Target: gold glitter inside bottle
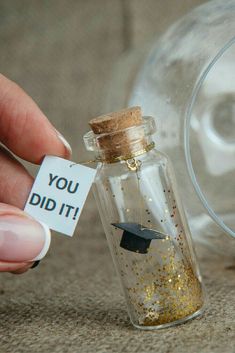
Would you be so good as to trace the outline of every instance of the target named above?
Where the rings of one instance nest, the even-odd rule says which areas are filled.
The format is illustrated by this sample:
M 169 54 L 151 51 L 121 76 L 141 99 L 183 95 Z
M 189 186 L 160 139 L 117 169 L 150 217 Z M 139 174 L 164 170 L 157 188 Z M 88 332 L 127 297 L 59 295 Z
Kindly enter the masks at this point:
M 131 321 L 135 327 L 146 329 L 162 328 L 184 322 L 196 316 L 202 312 L 204 299 L 202 283 L 194 253 L 190 233 L 184 213 L 177 191 L 173 169 L 168 157 L 155 149 L 151 137 L 155 130 L 154 120 L 150 117 L 142 117 L 140 107 L 133 107 L 122 111 L 108 114 L 95 119 L 91 120 L 90 125 L 93 131 L 88 132 L 84 137 L 87 149 L 95 152 L 98 162 L 97 173 L 93 189 L 112 256 L 123 288 Z

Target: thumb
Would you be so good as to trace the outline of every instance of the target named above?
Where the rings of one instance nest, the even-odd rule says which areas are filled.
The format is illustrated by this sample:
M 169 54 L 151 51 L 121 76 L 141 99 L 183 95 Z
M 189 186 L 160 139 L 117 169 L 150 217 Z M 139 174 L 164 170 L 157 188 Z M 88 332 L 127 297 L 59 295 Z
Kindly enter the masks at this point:
M 8 271 L 12 272 L 25 267 L 29 268 L 31 262 L 42 259 L 46 254 L 49 248 L 51 237 L 49 228 L 45 225 L 36 221 L 24 212 L 12 206 L 0 203 L 0 272 Z

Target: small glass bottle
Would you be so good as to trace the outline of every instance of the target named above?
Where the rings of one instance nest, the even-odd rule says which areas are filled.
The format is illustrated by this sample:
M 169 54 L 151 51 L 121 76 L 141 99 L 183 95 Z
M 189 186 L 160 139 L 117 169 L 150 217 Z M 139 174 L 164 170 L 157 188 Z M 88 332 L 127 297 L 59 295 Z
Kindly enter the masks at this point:
M 167 156 L 156 150 L 152 141 L 152 135 L 155 131 L 154 118 L 142 116 L 140 107 L 134 107 L 93 119 L 90 123 L 92 130 L 84 136 L 84 141 L 88 150 L 95 152 L 98 162 L 97 173 L 93 189 L 104 228 L 115 266 L 123 288 L 127 304 L 128 312 L 132 323 L 136 328 L 149 329 L 160 328 L 182 323 L 200 314 L 203 309 L 204 297 L 202 283 L 194 253 L 190 233 L 181 203 L 176 188 L 174 175 L 171 164 Z

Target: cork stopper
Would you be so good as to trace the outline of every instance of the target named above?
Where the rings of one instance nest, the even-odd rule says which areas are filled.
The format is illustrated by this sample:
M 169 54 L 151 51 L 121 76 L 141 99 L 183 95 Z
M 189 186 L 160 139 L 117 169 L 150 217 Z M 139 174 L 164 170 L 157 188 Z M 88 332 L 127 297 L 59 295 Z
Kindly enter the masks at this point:
M 122 156 L 131 155 L 134 149 L 141 149 L 146 145 L 144 137 L 144 129 L 137 129 L 138 131 L 134 129 L 128 130 L 128 128 L 141 126 L 143 124 L 141 108 L 142 107 L 136 106 L 135 107 L 127 108 L 116 112 L 112 112 L 98 117 L 91 120 L 89 124 L 95 135 L 101 135 L 97 137 L 99 147 L 102 151 L 104 155 L 104 159 L 109 160 Z
M 142 122 L 142 116 L 141 107 L 137 106 L 129 108 L 127 108 L 116 112 L 112 112 L 98 117 L 93 119 L 88 123 L 95 134 L 99 134 L 108 133 L 125 129 L 132 126 L 140 125 Z

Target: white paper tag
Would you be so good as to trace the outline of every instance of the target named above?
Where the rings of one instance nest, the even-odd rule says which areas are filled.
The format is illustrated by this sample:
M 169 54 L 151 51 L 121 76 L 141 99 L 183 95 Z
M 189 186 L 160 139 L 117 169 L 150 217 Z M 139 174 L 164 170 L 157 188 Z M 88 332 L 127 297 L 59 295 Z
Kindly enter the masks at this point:
M 46 156 L 42 163 L 36 178 L 25 207 L 25 211 L 37 220 L 38 220 L 48 225 L 48 227 L 61 233 L 72 236 L 91 186 L 96 174 L 96 170 L 58 157 L 52 156 Z

